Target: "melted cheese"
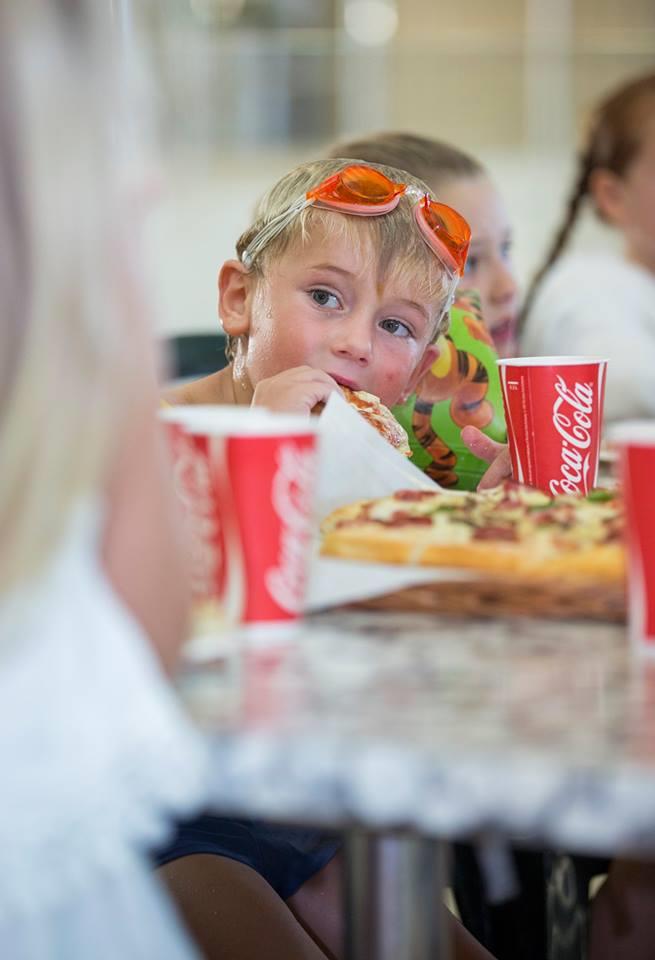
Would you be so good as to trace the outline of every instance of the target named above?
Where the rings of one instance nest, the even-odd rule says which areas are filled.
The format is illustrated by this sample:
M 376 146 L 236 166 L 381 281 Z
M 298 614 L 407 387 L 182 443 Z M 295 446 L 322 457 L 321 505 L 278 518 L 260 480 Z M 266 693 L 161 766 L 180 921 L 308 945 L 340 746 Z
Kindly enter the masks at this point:
M 393 528 L 402 526 L 415 537 L 418 544 L 426 542 L 463 544 L 475 540 L 476 530 L 499 528 L 513 530 L 517 539 L 508 541 L 499 536 L 498 542 L 520 543 L 542 553 L 584 549 L 605 542 L 608 534 L 607 519 L 620 517 L 620 504 L 615 500 L 596 502 L 581 498 L 563 497 L 553 500 L 539 491 L 513 486 L 498 488 L 483 494 L 440 492 L 414 500 L 394 496 L 368 502 L 363 520 L 372 520 Z M 394 523 L 394 516 L 405 514 L 412 517 L 431 517 L 431 526 Z M 492 535 L 485 542 L 495 542 Z

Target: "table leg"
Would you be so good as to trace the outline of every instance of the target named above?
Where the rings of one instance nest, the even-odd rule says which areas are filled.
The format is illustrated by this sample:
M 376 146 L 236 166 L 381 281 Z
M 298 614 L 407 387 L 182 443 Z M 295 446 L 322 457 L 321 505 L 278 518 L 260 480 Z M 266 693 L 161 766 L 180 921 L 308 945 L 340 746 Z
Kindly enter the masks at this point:
M 445 884 L 445 852 L 443 843 L 410 834 L 378 835 L 354 829 L 348 834 L 346 844 L 345 913 L 346 942 L 345 949 L 346 960 L 445 960 L 449 957 L 448 926 L 444 921 L 443 895 Z

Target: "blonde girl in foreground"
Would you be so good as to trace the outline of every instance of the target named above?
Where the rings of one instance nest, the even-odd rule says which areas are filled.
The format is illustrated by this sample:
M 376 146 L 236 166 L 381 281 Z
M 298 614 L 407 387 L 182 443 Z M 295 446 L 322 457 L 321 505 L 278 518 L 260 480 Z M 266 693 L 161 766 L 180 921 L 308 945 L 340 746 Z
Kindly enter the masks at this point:
M 0 763 L 4 772 L 0 802 L 0 953 L 16 960 L 186 960 L 197 955 L 165 893 L 151 873 L 147 851 L 169 835 L 171 818 L 193 811 L 204 793 L 205 759 L 168 686 L 164 671 L 173 665 L 186 628 L 186 593 L 173 506 L 162 472 L 155 432 L 155 387 L 140 287 L 128 246 L 126 209 L 118 209 L 102 115 L 116 117 L 106 96 L 109 73 L 94 40 L 108 28 L 83 5 L 68 4 L 65 23 L 52 4 L 18 3 L 2 7 L 0 38 L 11 37 L 0 57 L 0 394 L 0 699 L 3 721 L 0 734 Z

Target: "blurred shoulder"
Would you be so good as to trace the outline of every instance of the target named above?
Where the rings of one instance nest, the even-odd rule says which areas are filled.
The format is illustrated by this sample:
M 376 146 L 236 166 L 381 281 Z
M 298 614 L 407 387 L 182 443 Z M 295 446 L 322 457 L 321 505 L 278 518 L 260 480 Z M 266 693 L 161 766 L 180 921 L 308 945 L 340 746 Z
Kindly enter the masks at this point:
M 522 339 L 522 348 L 526 353 L 542 354 L 570 352 L 574 347 L 579 351 L 584 343 L 597 342 L 602 333 L 613 334 L 619 323 L 624 334 L 629 330 L 636 334 L 647 328 L 652 330 L 655 319 L 655 276 L 644 269 L 610 253 L 573 254 L 562 258 L 548 273 L 539 287 L 528 316 Z
M 619 255 L 606 252 L 578 253 L 567 256 L 558 261 L 546 275 L 537 294 L 535 302 L 559 295 L 570 297 L 590 296 L 595 299 L 599 294 L 624 297 L 646 289 L 651 295 L 655 287 L 655 276 L 644 268 L 629 262 Z

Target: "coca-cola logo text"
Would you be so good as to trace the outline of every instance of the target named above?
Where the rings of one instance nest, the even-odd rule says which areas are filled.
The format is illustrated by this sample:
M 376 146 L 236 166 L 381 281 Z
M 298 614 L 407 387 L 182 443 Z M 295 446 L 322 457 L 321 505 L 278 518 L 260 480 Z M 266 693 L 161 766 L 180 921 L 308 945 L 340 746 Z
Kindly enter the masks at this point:
M 275 566 L 266 571 L 265 580 L 268 591 L 279 607 L 292 614 L 299 614 L 302 609 L 306 577 L 307 549 L 311 531 L 310 527 L 312 494 L 315 483 L 316 458 L 314 446 L 302 447 L 292 443 L 282 443 L 276 452 L 277 468 L 273 478 L 271 496 L 273 508 L 280 521 L 281 526 L 278 558 Z
M 213 595 L 216 590 L 215 578 L 220 572 L 222 561 L 222 548 L 219 525 L 213 496 L 209 464 L 205 454 L 195 447 L 193 440 L 184 436 L 178 446 L 174 469 L 174 482 L 177 494 L 185 507 L 190 529 L 190 569 L 192 591 L 195 596 L 205 598 Z
M 560 477 L 550 481 L 549 488 L 552 495 L 586 493 L 588 489 L 588 476 L 590 465 L 593 420 L 591 416 L 594 404 L 594 384 L 577 382 L 569 389 L 563 377 L 558 375 L 555 384 L 555 390 L 558 396 L 553 406 L 552 419 L 553 425 L 561 438 L 561 464 Z

